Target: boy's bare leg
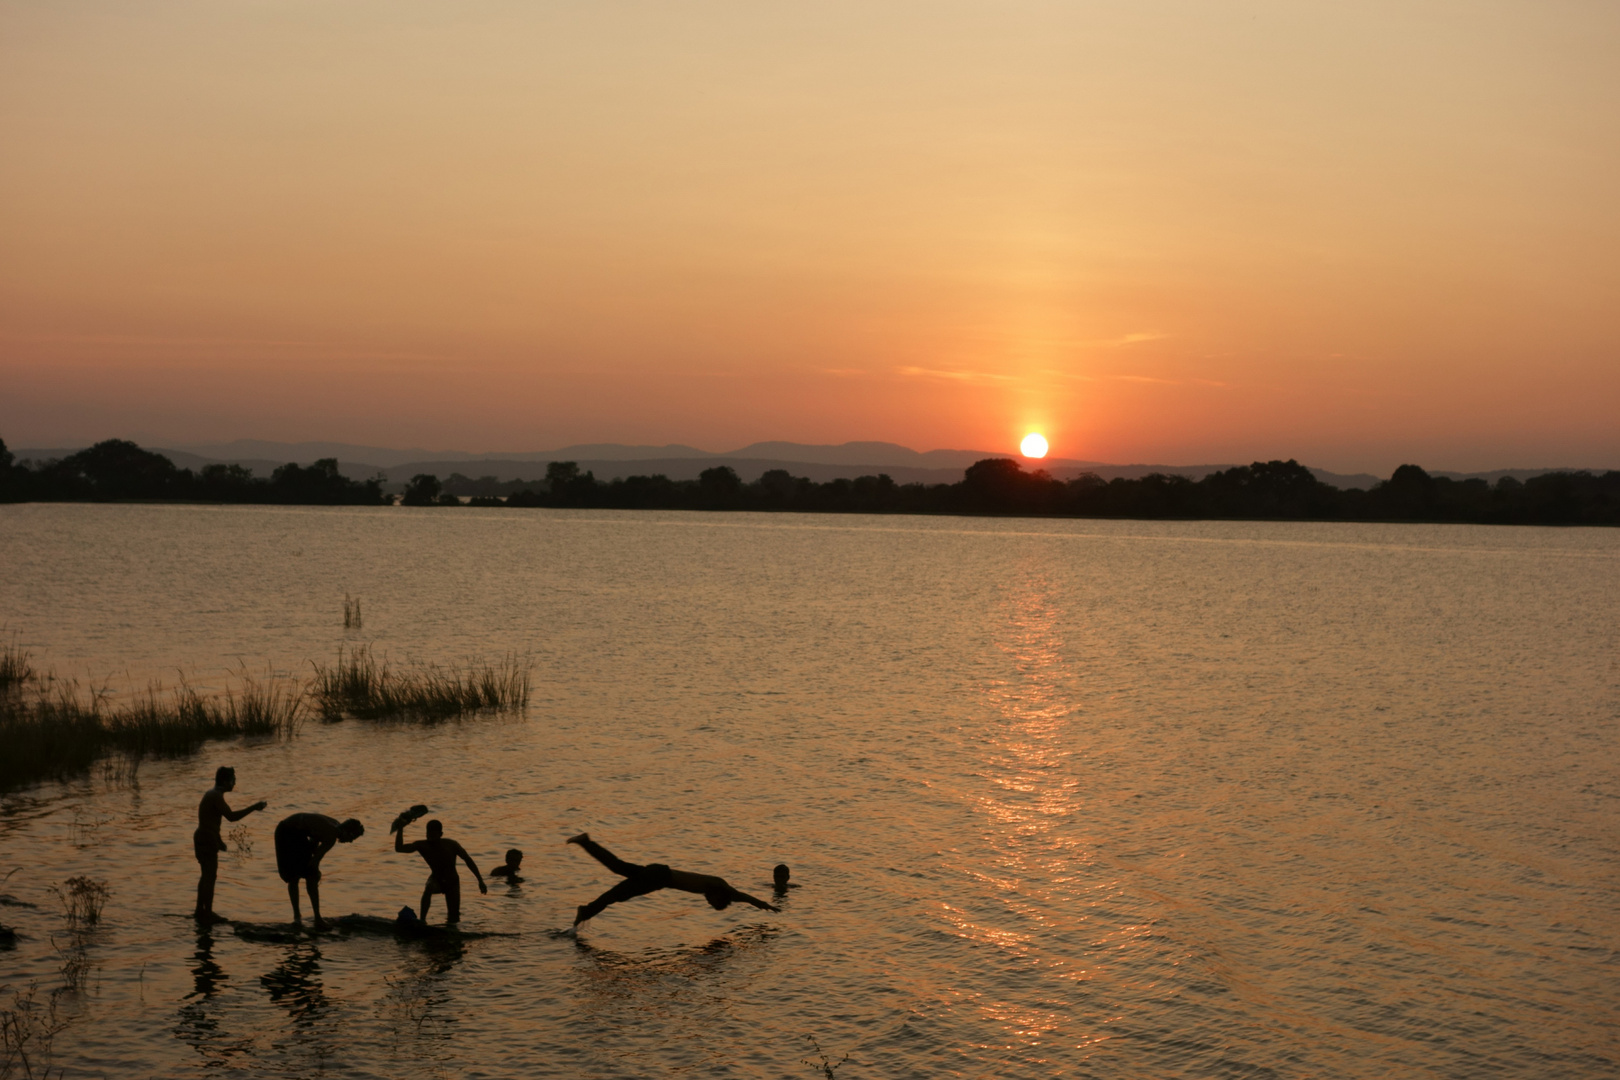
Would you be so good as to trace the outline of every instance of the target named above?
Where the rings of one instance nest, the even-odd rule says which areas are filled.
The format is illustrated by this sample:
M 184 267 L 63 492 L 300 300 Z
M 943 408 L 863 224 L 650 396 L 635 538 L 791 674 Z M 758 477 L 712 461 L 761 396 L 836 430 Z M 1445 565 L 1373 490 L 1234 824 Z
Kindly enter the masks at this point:
M 311 879 L 306 879 L 306 885 L 311 901 L 313 916 L 313 926 L 317 929 L 323 929 L 327 926 L 321 915 L 318 888 L 318 881 Z
M 293 912 L 293 922 L 296 924 L 301 924 L 301 914 L 297 880 L 288 884 L 288 892 Z
M 426 922 L 429 910 L 434 881 L 431 876 L 425 886 L 421 897 L 419 915 L 420 921 Z
M 590 838 L 589 833 L 581 833 L 567 840 L 566 843 L 580 846 L 596 860 L 616 874 L 623 877 L 631 877 L 643 868 L 638 865 L 628 863 L 619 858 L 610 851 Z
M 200 919 L 209 917 L 214 912 L 212 908 L 217 878 L 217 864 L 211 867 L 204 864 L 201 869 L 197 892 L 197 899 L 195 913 L 195 917 Z

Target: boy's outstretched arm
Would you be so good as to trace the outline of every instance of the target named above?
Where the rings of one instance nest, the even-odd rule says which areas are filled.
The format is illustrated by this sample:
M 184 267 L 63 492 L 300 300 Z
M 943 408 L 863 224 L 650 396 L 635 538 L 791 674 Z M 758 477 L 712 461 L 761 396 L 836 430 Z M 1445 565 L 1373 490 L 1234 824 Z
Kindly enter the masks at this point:
M 734 887 L 730 887 L 733 900 L 738 900 L 746 902 L 760 909 L 779 913 L 780 909 L 739 890 Z
M 223 815 L 226 819 L 234 823 L 252 813 L 266 808 L 267 803 L 262 800 L 243 809 L 234 811 L 229 808 L 222 798 Z

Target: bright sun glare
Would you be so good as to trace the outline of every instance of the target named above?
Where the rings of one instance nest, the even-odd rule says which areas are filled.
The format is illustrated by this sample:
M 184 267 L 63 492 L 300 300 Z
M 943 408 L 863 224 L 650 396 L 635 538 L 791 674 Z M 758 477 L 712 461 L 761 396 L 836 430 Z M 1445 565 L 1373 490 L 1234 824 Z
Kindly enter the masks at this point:
M 1039 459 L 1044 457 L 1048 451 L 1048 442 L 1040 433 L 1030 433 L 1024 437 L 1021 443 L 1021 453 L 1027 458 Z

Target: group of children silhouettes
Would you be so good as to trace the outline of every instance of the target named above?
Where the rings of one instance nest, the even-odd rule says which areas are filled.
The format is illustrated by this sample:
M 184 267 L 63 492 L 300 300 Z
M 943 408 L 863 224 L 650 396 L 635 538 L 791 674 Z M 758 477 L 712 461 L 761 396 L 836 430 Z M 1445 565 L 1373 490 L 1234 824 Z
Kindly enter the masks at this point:
M 738 900 L 763 910 L 780 911 L 775 906 L 740 891 L 720 877 L 673 869 L 666 864 L 633 864 L 618 858 L 584 832 L 568 840 L 624 879 L 591 902 L 577 907 L 574 927 L 595 916 L 609 905 L 668 888 L 702 895 L 715 910 L 723 910 Z M 274 843 L 279 877 L 286 883 L 295 923 L 302 923 L 298 884 L 304 881 L 317 930 L 327 925 L 321 917 L 319 895 L 322 857 L 338 843 L 351 843 L 365 833 L 363 824 L 357 819 L 338 820 L 319 813 L 294 813 L 277 824 Z M 456 862 L 464 861 L 477 880 L 481 894 L 489 891 L 476 863 L 462 845 L 444 835 L 441 821 L 428 820 L 424 839 L 406 843 L 403 831 L 429 809 L 420 803 L 398 815 L 391 826 L 395 852 L 420 854 L 430 871 L 421 896 L 419 914 L 403 909 L 399 921 L 425 923 L 433 895 L 443 895 L 447 925 L 460 921 L 460 880 Z M 224 797 L 235 788 L 235 769 L 221 766 L 216 772 L 215 783 L 202 797 L 193 849 L 201 868 L 195 914 L 197 921 L 210 923 L 224 920 L 212 910 L 219 855 L 226 847 L 220 833 L 222 820 L 235 822 L 268 806 L 263 800 L 241 810 L 231 810 Z M 518 883 L 523 852 L 513 847 L 506 852 L 506 863 L 492 871 L 490 876 Z M 779 863 L 772 872 L 777 897 L 791 889 L 789 867 Z

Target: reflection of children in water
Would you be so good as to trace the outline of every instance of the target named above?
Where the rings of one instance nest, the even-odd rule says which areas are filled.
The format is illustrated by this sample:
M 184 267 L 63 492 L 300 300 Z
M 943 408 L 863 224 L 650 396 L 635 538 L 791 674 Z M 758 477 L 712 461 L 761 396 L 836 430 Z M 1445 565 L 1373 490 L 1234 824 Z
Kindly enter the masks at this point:
M 210 1064 L 223 1062 L 229 1052 L 221 1044 L 219 1005 L 211 1000 L 228 977 L 213 956 L 214 938 L 205 930 L 198 933 L 193 957 L 194 965 L 190 970 L 194 980 L 194 989 L 185 996 L 179 1010 L 174 1034 L 210 1060 Z
M 318 1018 L 329 1004 L 320 977 L 322 955 L 312 944 L 293 946 L 275 969 L 261 977 L 260 982 L 268 990 L 271 1001 L 287 1009 L 292 1019 L 298 1022 L 309 1022 Z
M 523 857 L 523 851 L 514 848 L 507 850 L 505 856 L 506 860 L 505 864 L 491 871 L 490 878 L 505 878 L 509 884 L 520 884 L 524 879 L 519 875 L 519 871 Z

